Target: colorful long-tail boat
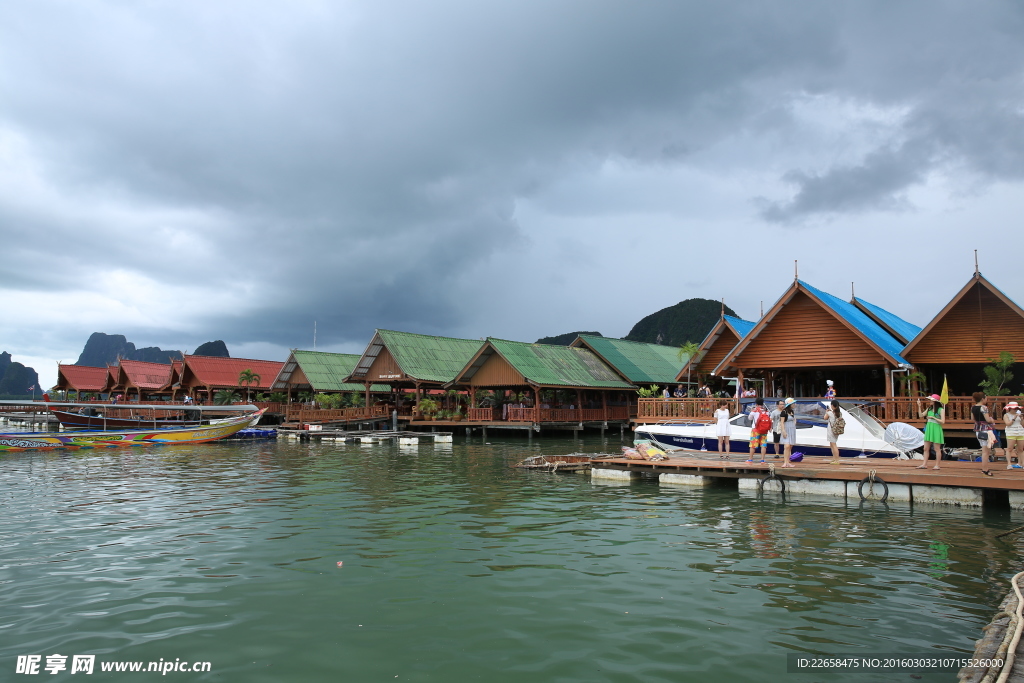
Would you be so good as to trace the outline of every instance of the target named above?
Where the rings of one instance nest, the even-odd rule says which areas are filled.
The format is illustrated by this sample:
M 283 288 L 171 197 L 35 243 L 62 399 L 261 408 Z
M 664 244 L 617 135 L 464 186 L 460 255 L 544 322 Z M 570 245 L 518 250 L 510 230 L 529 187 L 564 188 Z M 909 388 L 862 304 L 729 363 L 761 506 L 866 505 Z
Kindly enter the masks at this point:
M 254 405 L 209 408 L 213 410 L 253 410 L 242 415 L 213 421 L 209 424 L 175 427 L 138 428 L 130 429 L 66 431 L 58 432 L 16 432 L 0 433 L 0 453 L 33 450 L 73 449 L 162 445 L 176 445 L 202 443 L 226 438 L 257 422 L 266 409 L 256 410 Z M 25 403 L 1 402 L 7 405 L 30 405 Z M 148 408 L 161 409 L 161 406 L 144 406 Z

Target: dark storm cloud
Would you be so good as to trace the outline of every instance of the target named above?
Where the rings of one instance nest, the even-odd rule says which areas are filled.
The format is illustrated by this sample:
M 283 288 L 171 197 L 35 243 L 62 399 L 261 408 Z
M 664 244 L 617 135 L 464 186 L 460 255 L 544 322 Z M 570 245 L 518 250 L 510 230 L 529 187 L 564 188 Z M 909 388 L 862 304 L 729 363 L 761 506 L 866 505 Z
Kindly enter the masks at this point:
M 793 194 L 764 200 L 763 219 L 796 223 L 813 216 L 906 207 L 906 192 L 936 170 L 959 165 L 999 179 L 1021 174 L 1021 11 L 1012 3 L 851 3 L 840 5 L 808 1 L 751 3 L 646 2 L 462 3 L 120 4 L 27 3 L 6 10 L 0 29 L 0 151 L 0 162 L 30 178 L 0 198 L 0 231 L 18 250 L 0 269 L 0 285 L 34 289 L 86 289 L 104 270 L 119 269 L 161 283 L 193 287 L 177 304 L 193 328 L 230 339 L 257 339 L 287 345 L 316 318 L 324 342 L 365 339 L 374 326 L 439 333 L 472 325 L 472 305 L 486 300 L 487 288 L 525 287 L 530 266 L 506 257 L 542 235 L 528 235 L 516 218 L 515 203 L 568 174 L 586 173 L 612 158 L 643 166 L 707 165 L 725 173 L 753 167 L 786 180 Z M 812 96 L 895 113 L 848 158 L 835 162 L 832 150 L 819 150 L 792 103 Z M 743 136 L 794 141 L 768 161 L 716 149 Z M 224 290 L 235 293 L 234 306 L 210 303 Z

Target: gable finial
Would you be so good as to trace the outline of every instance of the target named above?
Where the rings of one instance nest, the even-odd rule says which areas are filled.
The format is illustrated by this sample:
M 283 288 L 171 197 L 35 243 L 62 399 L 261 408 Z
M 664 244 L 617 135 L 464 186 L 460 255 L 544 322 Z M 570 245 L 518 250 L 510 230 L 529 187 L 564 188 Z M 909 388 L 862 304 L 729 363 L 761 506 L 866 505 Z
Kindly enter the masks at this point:
M 764 313 L 763 308 L 763 300 L 761 300 L 760 303 L 760 313 L 759 318 L 763 318 Z
M 798 268 L 798 260 L 794 260 L 794 279 L 797 280 L 799 279 Z
M 975 276 L 978 276 L 980 274 L 978 260 L 978 251 L 976 248 L 974 251 L 975 272 Z
M 851 301 L 855 300 L 856 298 L 855 293 L 854 282 L 851 282 Z

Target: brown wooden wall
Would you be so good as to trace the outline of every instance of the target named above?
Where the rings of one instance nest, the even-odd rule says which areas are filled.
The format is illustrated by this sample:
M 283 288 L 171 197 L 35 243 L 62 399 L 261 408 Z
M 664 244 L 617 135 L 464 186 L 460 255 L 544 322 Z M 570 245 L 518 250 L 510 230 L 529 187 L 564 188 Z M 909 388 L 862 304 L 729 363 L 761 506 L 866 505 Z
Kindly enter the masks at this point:
M 887 364 L 883 356 L 810 297 L 799 290 L 790 302 L 785 305 L 733 362 L 734 367 L 746 369 L 800 367 L 879 366 Z
M 985 363 L 991 358 L 997 358 L 1001 351 L 1009 351 L 1019 360 L 1024 360 L 1024 319 L 982 284 L 976 283 L 937 323 L 908 353 L 907 360 L 912 363 L 938 364 L 949 363 Z
M 388 376 L 397 375 L 404 378 L 404 373 L 386 347 L 384 347 L 375 359 L 369 368 L 366 375 L 366 380 L 372 383 L 386 383 L 396 381 L 397 378 Z
M 704 374 L 712 372 L 726 355 L 729 351 L 733 349 L 739 340 L 736 334 L 727 326 L 723 326 L 722 332 L 716 340 L 711 345 L 699 364 L 694 368 L 694 372 Z
M 471 386 L 482 387 L 497 387 L 520 386 L 527 384 L 524 377 L 504 359 L 498 353 L 493 353 L 474 374 L 470 381 Z
M 288 384 L 292 386 L 305 385 L 309 385 L 310 383 L 302 370 L 301 366 L 296 365 L 296 367 L 292 374 Z

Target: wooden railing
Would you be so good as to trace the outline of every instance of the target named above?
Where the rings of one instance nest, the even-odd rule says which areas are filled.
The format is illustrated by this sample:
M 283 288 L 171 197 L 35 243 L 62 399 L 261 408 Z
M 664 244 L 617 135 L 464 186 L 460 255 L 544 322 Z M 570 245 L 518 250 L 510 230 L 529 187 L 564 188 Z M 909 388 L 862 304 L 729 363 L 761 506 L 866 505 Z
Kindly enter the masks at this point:
M 300 406 L 289 406 L 285 408 L 285 418 L 287 422 L 316 423 L 364 419 L 371 419 L 386 418 L 390 416 L 390 406 L 378 406 L 337 409 L 319 409 Z
M 686 398 L 681 399 L 642 398 L 638 400 L 637 418 L 654 420 L 681 419 L 707 422 L 714 421 L 713 413 L 717 408 L 721 399 L 708 399 Z M 920 416 L 919 408 L 927 408 L 928 399 L 907 397 L 838 397 L 839 401 L 857 404 L 865 411 L 885 423 L 904 422 L 920 427 L 924 426 L 924 421 Z M 951 396 L 946 406 L 945 429 L 969 429 L 975 424 L 971 411 L 974 401 L 970 396 Z M 990 397 L 988 404 L 990 415 L 995 419 L 997 430 L 1002 428 L 1003 407 L 1010 401 L 1023 399 L 1012 397 Z M 736 400 L 728 399 L 728 407 L 734 415 L 738 408 Z M 772 408 L 778 399 L 767 399 L 766 404 Z
M 501 410 L 493 407 L 488 407 L 486 408 L 468 408 L 466 414 L 467 421 L 501 421 Z
M 590 422 L 627 419 L 630 409 L 624 405 L 605 408 L 577 408 L 565 409 L 508 407 L 507 421 L 514 422 Z
M 714 421 L 713 414 L 722 399 L 704 398 L 683 398 L 679 399 L 649 398 L 640 398 L 636 415 L 638 419 L 688 419 L 698 421 Z M 735 401 L 729 399 L 729 406 L 731 411 L 735 412 Z

